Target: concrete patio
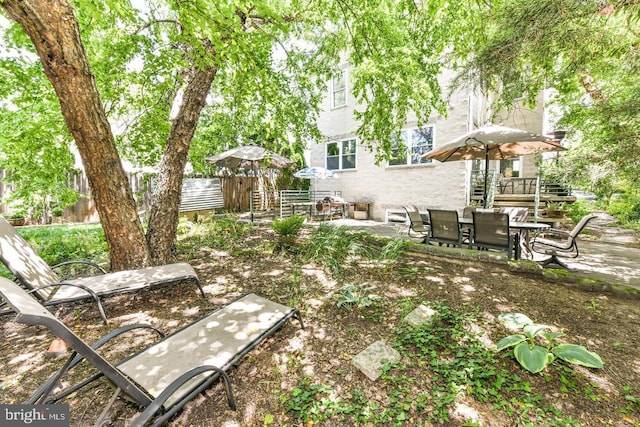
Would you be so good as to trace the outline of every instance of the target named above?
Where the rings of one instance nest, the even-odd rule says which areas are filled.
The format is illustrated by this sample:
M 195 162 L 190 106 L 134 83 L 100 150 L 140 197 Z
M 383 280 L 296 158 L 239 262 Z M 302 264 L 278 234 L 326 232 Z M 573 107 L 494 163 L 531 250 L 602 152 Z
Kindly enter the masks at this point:
M 592 221 L 587 228 L 598 232 L 593 235 L 584 235 L 579 244 L 580 256 L 575 259 L 562 259 L 569 267 L 570 273 L 579 278 L 595 279 L 616 287 L 628 287 L 640 292 L 640 246 L 637 235 L 631 231 L 607 226 L 611 221 L 605 214 Z M 398 236 L 419 243 L 419 238 L 412 239 L 407 235 L 408 226 L 400 223 L 384 223 L 366 220 L 341 219 L 327 222 L 327 224 L 337 226 L 341 225 L 382 237 L 393 237 Z M 536 254 L 533 261 L 538 261 L 545 258 Z M 593 240 L 595 234 L 600 236 L 597 240 Z

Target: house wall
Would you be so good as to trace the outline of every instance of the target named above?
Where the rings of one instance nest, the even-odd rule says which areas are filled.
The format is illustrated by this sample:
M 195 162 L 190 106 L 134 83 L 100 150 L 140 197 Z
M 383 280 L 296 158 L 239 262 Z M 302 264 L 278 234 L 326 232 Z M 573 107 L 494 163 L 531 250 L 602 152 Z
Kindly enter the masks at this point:
M 376 166 L 375 154 L 358 141 L 356 155 L 356 169 L 337 171 L 338 179 L 317 180 L 311 184 L 314 190 L 340 191 L 347 202 L 371 203 L 371 218 L 383 222 L 388 211 L 402 211 L 402 206 L 408 204 L 416 205 L 421 211 L 430 208 L 455 209 L 462 210 L 468 199 L 467 184 L 472 162 L 450 162 L 442 163 L 434 160 L 428 164 L 405 166 L 389 166 L 385 160 Z M 434 125 L 434 149 L 487 122 L 485 100 L 466 91 L 459 91 L 449 97 L 449 110 L 447 118 L 436 114 L 430 117 L 428 124 Z M 332 109 L 328 96 L 323 104 L 317 125 L 325 137 L 325 143 L 310 146 L 310 166 L 326 167 L 326 142 L 338 141 L 354 138 L 358 124 L 354 119 L 353 111 L 358 107 L 348 93 L 346 106 Z M 542 112 L 517 109 L 512 113 L 504 113 L 503 125 L 541 132 L 542 126 Z M 535 176 L 535 156 L 526 156 L 532 159 L 523 159 L 522 176 Z M 415 117 L 409 117 L 406 128 L 417 127 Z M 444 88 L 450 75 L 444 75 L 441 80 Z M 523 123 L 524 127 L 513 124 Z M 349 79 L 347 74 L 347 93 Z

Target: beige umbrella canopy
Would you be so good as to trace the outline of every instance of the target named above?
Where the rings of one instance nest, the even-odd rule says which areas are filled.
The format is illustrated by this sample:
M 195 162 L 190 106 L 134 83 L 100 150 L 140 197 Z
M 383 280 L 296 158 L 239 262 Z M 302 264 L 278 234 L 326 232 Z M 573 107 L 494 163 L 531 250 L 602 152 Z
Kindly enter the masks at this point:
M 235 169 L 239 167 L 250 168 L 253 172 L 255 178 L 255 167 L 256 163 L 265 165 L 272 168 L 283 168 L 291 165 L 295 162 L 287 158 L 274 153 L 262 147 L 255 145 L 247 145 L 234 148 L 210 157 L 204 158 L 207 162 L 221 167 L 225 167 L 231 169 Z M 250 215 L 252 223 L 254 218 L 253 211 L 253 196 L 250 199 Z M 251 191 L 253 194 L 253 177 L 251 180 Z
M 217 166 L 226 167 L 230 169 L 234 169 L 240 166 L 245 166 L 251 161 L 250 167 L 254 166 L 253 162 L 263 163 L 269 167 L 282 168 L 293 164 L 292 160 L 274 153 L 262 147 L 255 145 L 246 145 L 237 147 L 211 157 L 204 159 L 209 163 L 216 164 Z
M 431 158 L 442 162 L 453 161 L 485 159 L 485 173 L 484 204 L 486 208 L 487 180 L 489 166 L 489 160 L 503 160 L 525 155 L 548 151 L 560 151 L 565 150 L 559 142 L 549 137 L 530 132 L 512 128 L 495 125 L 489 125 L 470 132 L 444 145 L 438 149 L 425 154 L 422 158 Z

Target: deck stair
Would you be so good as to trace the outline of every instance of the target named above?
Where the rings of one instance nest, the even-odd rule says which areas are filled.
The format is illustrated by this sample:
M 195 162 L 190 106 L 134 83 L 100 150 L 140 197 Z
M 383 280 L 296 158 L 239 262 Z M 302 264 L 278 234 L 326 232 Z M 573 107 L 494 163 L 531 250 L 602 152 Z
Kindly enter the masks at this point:
M 571 220 L 567 218 L 547 218 L 544 213 L 548 203 L 553 202 L 562 202 L 569 204 L 576 202 L 576 197 L 570 194 L 570 192 L 561 185 L 551 182 L 545 182 L 535 178 L 500 178 L 495 181 L 491 180 L 494 190 L 491 195 L 491 206 L 497 210 L 502 207 L 524 207 L 529 208 L 529 221 L 555 223 L 570 222 Z M 482 203 L 482 195 L 483 191 L 479 186 L 484 180 L 475 178 L 471 183 L 474 184 L 471 198 L 471 202 L 478 205 Z M 537 218 L 535 217 L 536 207 L 537 203 Z

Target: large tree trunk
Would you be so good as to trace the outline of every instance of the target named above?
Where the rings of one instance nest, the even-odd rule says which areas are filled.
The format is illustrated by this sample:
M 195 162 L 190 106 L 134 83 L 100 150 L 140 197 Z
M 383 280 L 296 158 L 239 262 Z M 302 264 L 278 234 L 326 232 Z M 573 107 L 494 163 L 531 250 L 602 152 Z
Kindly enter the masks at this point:
M 151 252 L 152 262 L 157 265 L 163 264 L 172 261 L 178 221 L 179 207 L 183 173 L 188 155 L 189 147 L 200 117 L 200 113 L 206 102 L 206 98 L 218 70 L 212 66 L 202 69 L 196 67 L 186 87 L 178 114 L 173 120 L 166 148 L 159 169 L 149 214 L 149 221 L 147 233 L 147 241 Z
M 41 59 L 45 73 L 56 91 L 67 126 L 74 138 L 81 156 L 98 212 L 103 226 L 111 257 L 111 269 L 120 270 L 143 266 L 149 263 L 149 252 L 136 208 L 131 188 L 121 163 L 110 127 L 99 96 L 80 37 L 79 29 L 72 5 L 66 0 L 2 0 L 0 4 L 10 17 L 19 23 L 32 41 Z

